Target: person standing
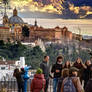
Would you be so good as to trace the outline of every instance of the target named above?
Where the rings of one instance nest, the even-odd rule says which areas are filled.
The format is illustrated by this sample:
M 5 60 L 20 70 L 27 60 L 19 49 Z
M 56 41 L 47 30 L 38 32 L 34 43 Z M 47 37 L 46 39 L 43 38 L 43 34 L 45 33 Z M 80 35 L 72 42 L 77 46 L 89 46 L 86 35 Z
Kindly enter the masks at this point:
M 81 84 L 79 77 L 77 77 L 78 75 L 79 69 L 78 69 L 75 67 L 71 67 L 69 70 L 69 77 L 66 77 L 63 81 L 62 85 L 61 86 L 61 92 L 80 92 L 84 92 L 84 90 Z M 70 91 L 70 90 L 71 90 L 72 91 Z
M 44 60 L 41 62 L 40 67 L 43 71 L 44 76 L 46 81 L 45 92 L 49 91 L 48 90 L 49 80 L 50 69 L 49 62 L 49 56 L 44 56 Z
M 58 81 L 57 92 L 61 92 L 61 86 L 63 82 L 63 80 L 67 77 L 69 77 L 69 69 L 68 68 L 64 68 L 62 71 L 61 77 L 60 77 Z
M 74 61 L 73 67 L 77 67 L 75 68 L 79 69 L 78 75 L 80 79 L 82 85 L 83 77 L 83 73 L 85 68 L 86 68 L 85 64 L 83 64 L 82 60 L 79 56 L 75 62 Z
M 56 62 L 52 67 L 51 72 L 52 73 L 54 74 L 53 83 L 53 92 L 57 92 L 58 79 L 61 77 L 61 74 L 63 66 L 62 64 L 63 58 L 62 56 L 58 56 Z
M 71 66 L 71 64 L 69 60 L 67 60 L 64 65 L 64 68 L 68 68 L 68 70 Z
M 86 67 L 83 72 L 83 76 L 84 84 L 84 90 L 85 88 L 87 83 L 90 78 L 91 74 L 91 67 L 92 67 L 90 59 L 89 61 L 88 59 L 85 63 Z
M 85 92 L 92 92 L 92 69 L 91 72 L 90 78 L 87 83 L 85 88 Z M 92 68 L 92 67 L 91 66 L 91 68 Z
M 24 92 L 24 81 L 22 77 L 22 73 L 17 67 L 14 71 L 13 76 L 16 78 L 18 87 L 18 92 Z

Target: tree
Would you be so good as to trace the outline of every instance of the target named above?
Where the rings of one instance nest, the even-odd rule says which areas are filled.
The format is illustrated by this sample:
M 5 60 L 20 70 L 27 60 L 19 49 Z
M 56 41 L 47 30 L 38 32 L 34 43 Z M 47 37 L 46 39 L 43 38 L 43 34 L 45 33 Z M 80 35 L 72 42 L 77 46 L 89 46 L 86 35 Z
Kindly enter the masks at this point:
M 28 49 L 25 53 L 26 53 L 26 57 L 25 55 L 26 59 L 26 63 L 27 65 L 31 65 L 33 69 L 34 67 L 35 69 L 38 68 L 43 59 L 43 57 L 45 53 L 44 54 L 39 46 L 36 46 L 36 47 Z
M 56 46 L 52 44 L 46 48 L 46 53 L 49 57 L 50 55 L 50 63 L 51 65 L 56 62 L 56 57 L 58 56 L 59 52 L 59 51 L 56 47 L 58 46 Z
M 29 29 L 26 25 L 22 27 L 22 35 L 25 37 L 29 37 Z
M 4 46 L 4 41 L 2 40 L 0 40 L 0 47 L 3 46 Z

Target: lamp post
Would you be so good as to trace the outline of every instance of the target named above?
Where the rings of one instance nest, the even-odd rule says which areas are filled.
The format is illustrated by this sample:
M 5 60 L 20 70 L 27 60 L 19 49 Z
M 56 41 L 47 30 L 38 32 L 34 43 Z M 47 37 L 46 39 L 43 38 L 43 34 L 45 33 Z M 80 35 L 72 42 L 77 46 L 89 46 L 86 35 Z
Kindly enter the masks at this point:
M 80 27 L 78 27 L 79 33 L 79 40 L 78 38 L 79 42 L 79 55 L 80 53 L 80 42 L 82 39 L 81 35 L 81 31 Z

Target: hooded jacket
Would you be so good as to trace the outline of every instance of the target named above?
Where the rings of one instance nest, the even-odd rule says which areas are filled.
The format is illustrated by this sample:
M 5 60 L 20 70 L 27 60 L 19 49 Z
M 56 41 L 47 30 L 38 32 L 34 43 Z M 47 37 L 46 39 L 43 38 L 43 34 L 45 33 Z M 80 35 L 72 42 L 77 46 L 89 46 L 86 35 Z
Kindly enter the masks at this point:
M 56 61 L 56 64 L 53 65 L 51 71 L 51 73 L 54 73 L 54 78 L 60 78 L 61 76 L 62 68 L 63 68 L 62 64 L 58 64 Z M 60 70 L 59 71 L 57 74 L 56 70 Z
M 44 75 L 42 74 L 35 74 L 33 79 L 31 83 L 31 92 L 40 92 L 43 88 L 43 92 L 44 92 L 44 89 L 46 82 L 44 78 Z

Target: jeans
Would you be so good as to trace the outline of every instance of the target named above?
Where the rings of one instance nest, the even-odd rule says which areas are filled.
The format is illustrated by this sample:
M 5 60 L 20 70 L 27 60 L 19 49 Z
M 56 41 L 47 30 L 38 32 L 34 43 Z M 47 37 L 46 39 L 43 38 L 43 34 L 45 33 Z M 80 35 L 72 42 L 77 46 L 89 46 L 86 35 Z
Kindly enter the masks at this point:
M 53 81 L 53 92 L 57 92 L 57 88 L 58 82 L 58 78 L 54 78 Z

